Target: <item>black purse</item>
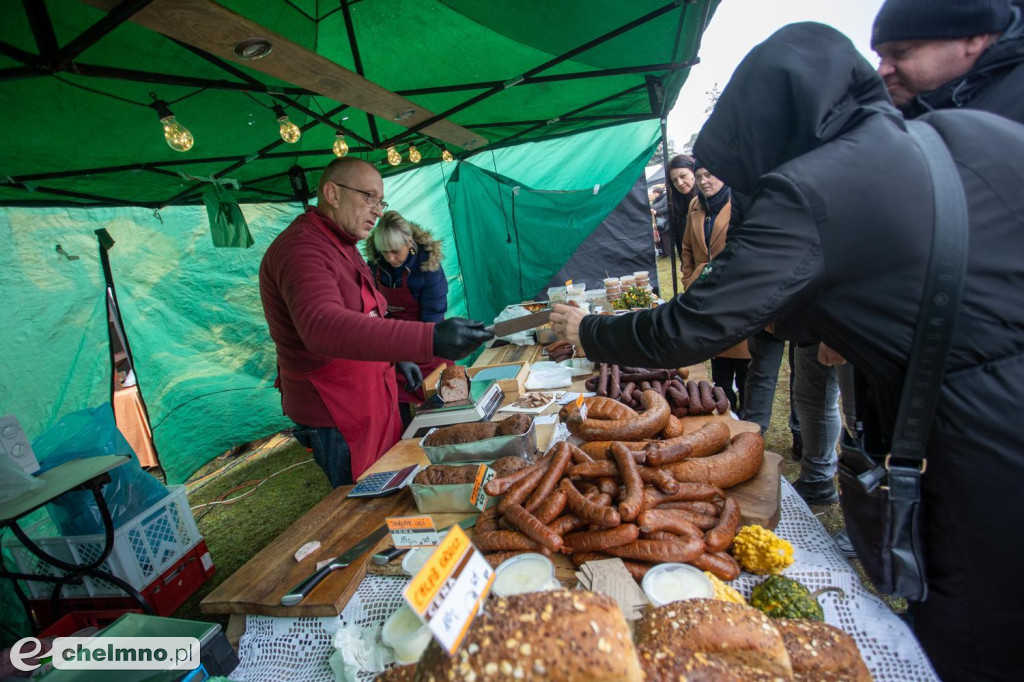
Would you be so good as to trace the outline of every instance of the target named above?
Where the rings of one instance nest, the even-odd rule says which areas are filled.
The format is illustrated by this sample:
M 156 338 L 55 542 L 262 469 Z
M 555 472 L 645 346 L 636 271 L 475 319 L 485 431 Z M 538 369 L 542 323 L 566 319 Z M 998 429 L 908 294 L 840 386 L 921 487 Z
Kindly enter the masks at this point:
M 927 277 L 894 429 L 891 452 L 882 456 L 865 452 L 861 446 L 841 448 L 839 475 L 843 514 L 852 544 L 870 580 L 880 592 L 914 601 L 924 600 L 927 594 L 921 479 L 927 470 L 926 447 L 933 417 L 938 401 L 953 329 L 963 289 L 967 249 L 967 206 L 962 184 L 949 151 L 938 132 L 926 122 L 908 121 L 906 126 L 925 157 L 935 191 L 935 227 Z

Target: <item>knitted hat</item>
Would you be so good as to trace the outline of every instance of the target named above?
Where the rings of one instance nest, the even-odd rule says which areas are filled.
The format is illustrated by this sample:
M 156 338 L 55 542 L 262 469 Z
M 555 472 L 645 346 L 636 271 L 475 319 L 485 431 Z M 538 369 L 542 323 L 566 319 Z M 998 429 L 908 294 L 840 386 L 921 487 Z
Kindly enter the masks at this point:
M 887 42 L 905 40 L 953 39 L 1000 32 L 1008 27 L 1011 17 L 1010 0 L 886 0 L 875 19 L 871 39 L 872 48 Z

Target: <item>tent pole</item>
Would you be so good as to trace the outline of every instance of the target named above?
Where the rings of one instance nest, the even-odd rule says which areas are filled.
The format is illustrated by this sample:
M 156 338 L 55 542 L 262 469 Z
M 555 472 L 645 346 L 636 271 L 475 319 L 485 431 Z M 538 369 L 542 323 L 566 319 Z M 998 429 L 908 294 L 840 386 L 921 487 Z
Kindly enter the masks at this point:
M 671 181 L 668 165 L 668 154 L 667 117 L 663 115 L 660 119 L 662 144 L 662 159 L 664 171 L 664 176 L 666 185 L 665 189 L 667 200 L 667 206 L 670 218 L 672 214 L 672 193 L 667 186 Z M 670 261 L 672 277 L 672 286 L 673 296 L 678 295 L 678 281 L 676 255 L 675 240 L 670 220 L 668 224 L 669 232 L 669 241 Z

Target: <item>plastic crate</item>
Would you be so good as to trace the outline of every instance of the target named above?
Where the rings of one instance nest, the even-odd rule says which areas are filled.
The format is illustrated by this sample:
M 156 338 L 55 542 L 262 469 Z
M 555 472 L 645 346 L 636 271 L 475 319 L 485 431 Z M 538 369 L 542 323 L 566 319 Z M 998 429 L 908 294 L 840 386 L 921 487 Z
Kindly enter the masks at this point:
M 136 609 L 122 609 L 87 611 L 73 611 L 65 614 L 39 633 L 38 638 L 43 639 L 50 637 L 69 637 L 85 628 L 94 628 L 101 630 L 118 619 L 126 612 L 140 613 L 143 611 Z
M 215 568 L 204 540 L 196 546 L 149 585 L 139 591 L 159 616 L 169 616 L 207 580 L 214 574 Z M 116 611 L 120 613 L 137 611 L 140 607 L 137 601 L 118 591 L 118 596 L 106 597 L 64 598 L 59 601 L 59 612 L 52 611 L 49 599 L 33 600 L 29 602 L 40 627 L 46 628 L 60 619 L 63 614 L 78 612 Z
M 124 580 L 140 592 L 196 546 L 202 540 L 188 504 L 185 486 L 171 486 L 167 496 L 114 531 L 113 549 L 100 569 Z M 68 563 L 87 564 L 96 560 L 104 549 L 105 535 L 62 536 L 32 539 L 45 552 Z M 64 571 L 49 564 L 33 554 L 14 537 L 10 537 L 3 545 L 12 555 L 20 572 L 39 576 L 63 576 Z M 71 598 L 113 596 L 125 596 L 124 592 L 114 584 L 98 578 L 83 576 L 81 584 L 63 585 L 62 596 Z M 31 599 L 48 599 L 54 583 L 36 581 L 25 581 Z

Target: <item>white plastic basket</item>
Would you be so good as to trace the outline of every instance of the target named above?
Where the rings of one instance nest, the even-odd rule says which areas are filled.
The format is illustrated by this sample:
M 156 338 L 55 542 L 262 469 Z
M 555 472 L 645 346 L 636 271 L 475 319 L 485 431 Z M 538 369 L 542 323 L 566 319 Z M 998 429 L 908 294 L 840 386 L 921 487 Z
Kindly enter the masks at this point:
M 113 549 L 100 569 L 124 580 L 137 590 L 145 588 L 202 540 L 188 504 L 185 486 L 171 486 L 167 496 L 114 531 Z M 43 551 L 68 563 L 87 564 L 96 560 L 103 552 L 105 535 L 84 535 L 66 537 L 31 538 Z M 11 552 L 20 572 L 43 576 L 60 576 L 65 573 L 34 555 L 12 535 L 4 543 L 4 548 Z M 106 580 L 85 576 L 80 585 L 64 584 L 61 595 L 66 598 L 124 596 L 124 591 Z M 51 582 L 25 581 L 32 599 L 48 599 L 53 586 Z

